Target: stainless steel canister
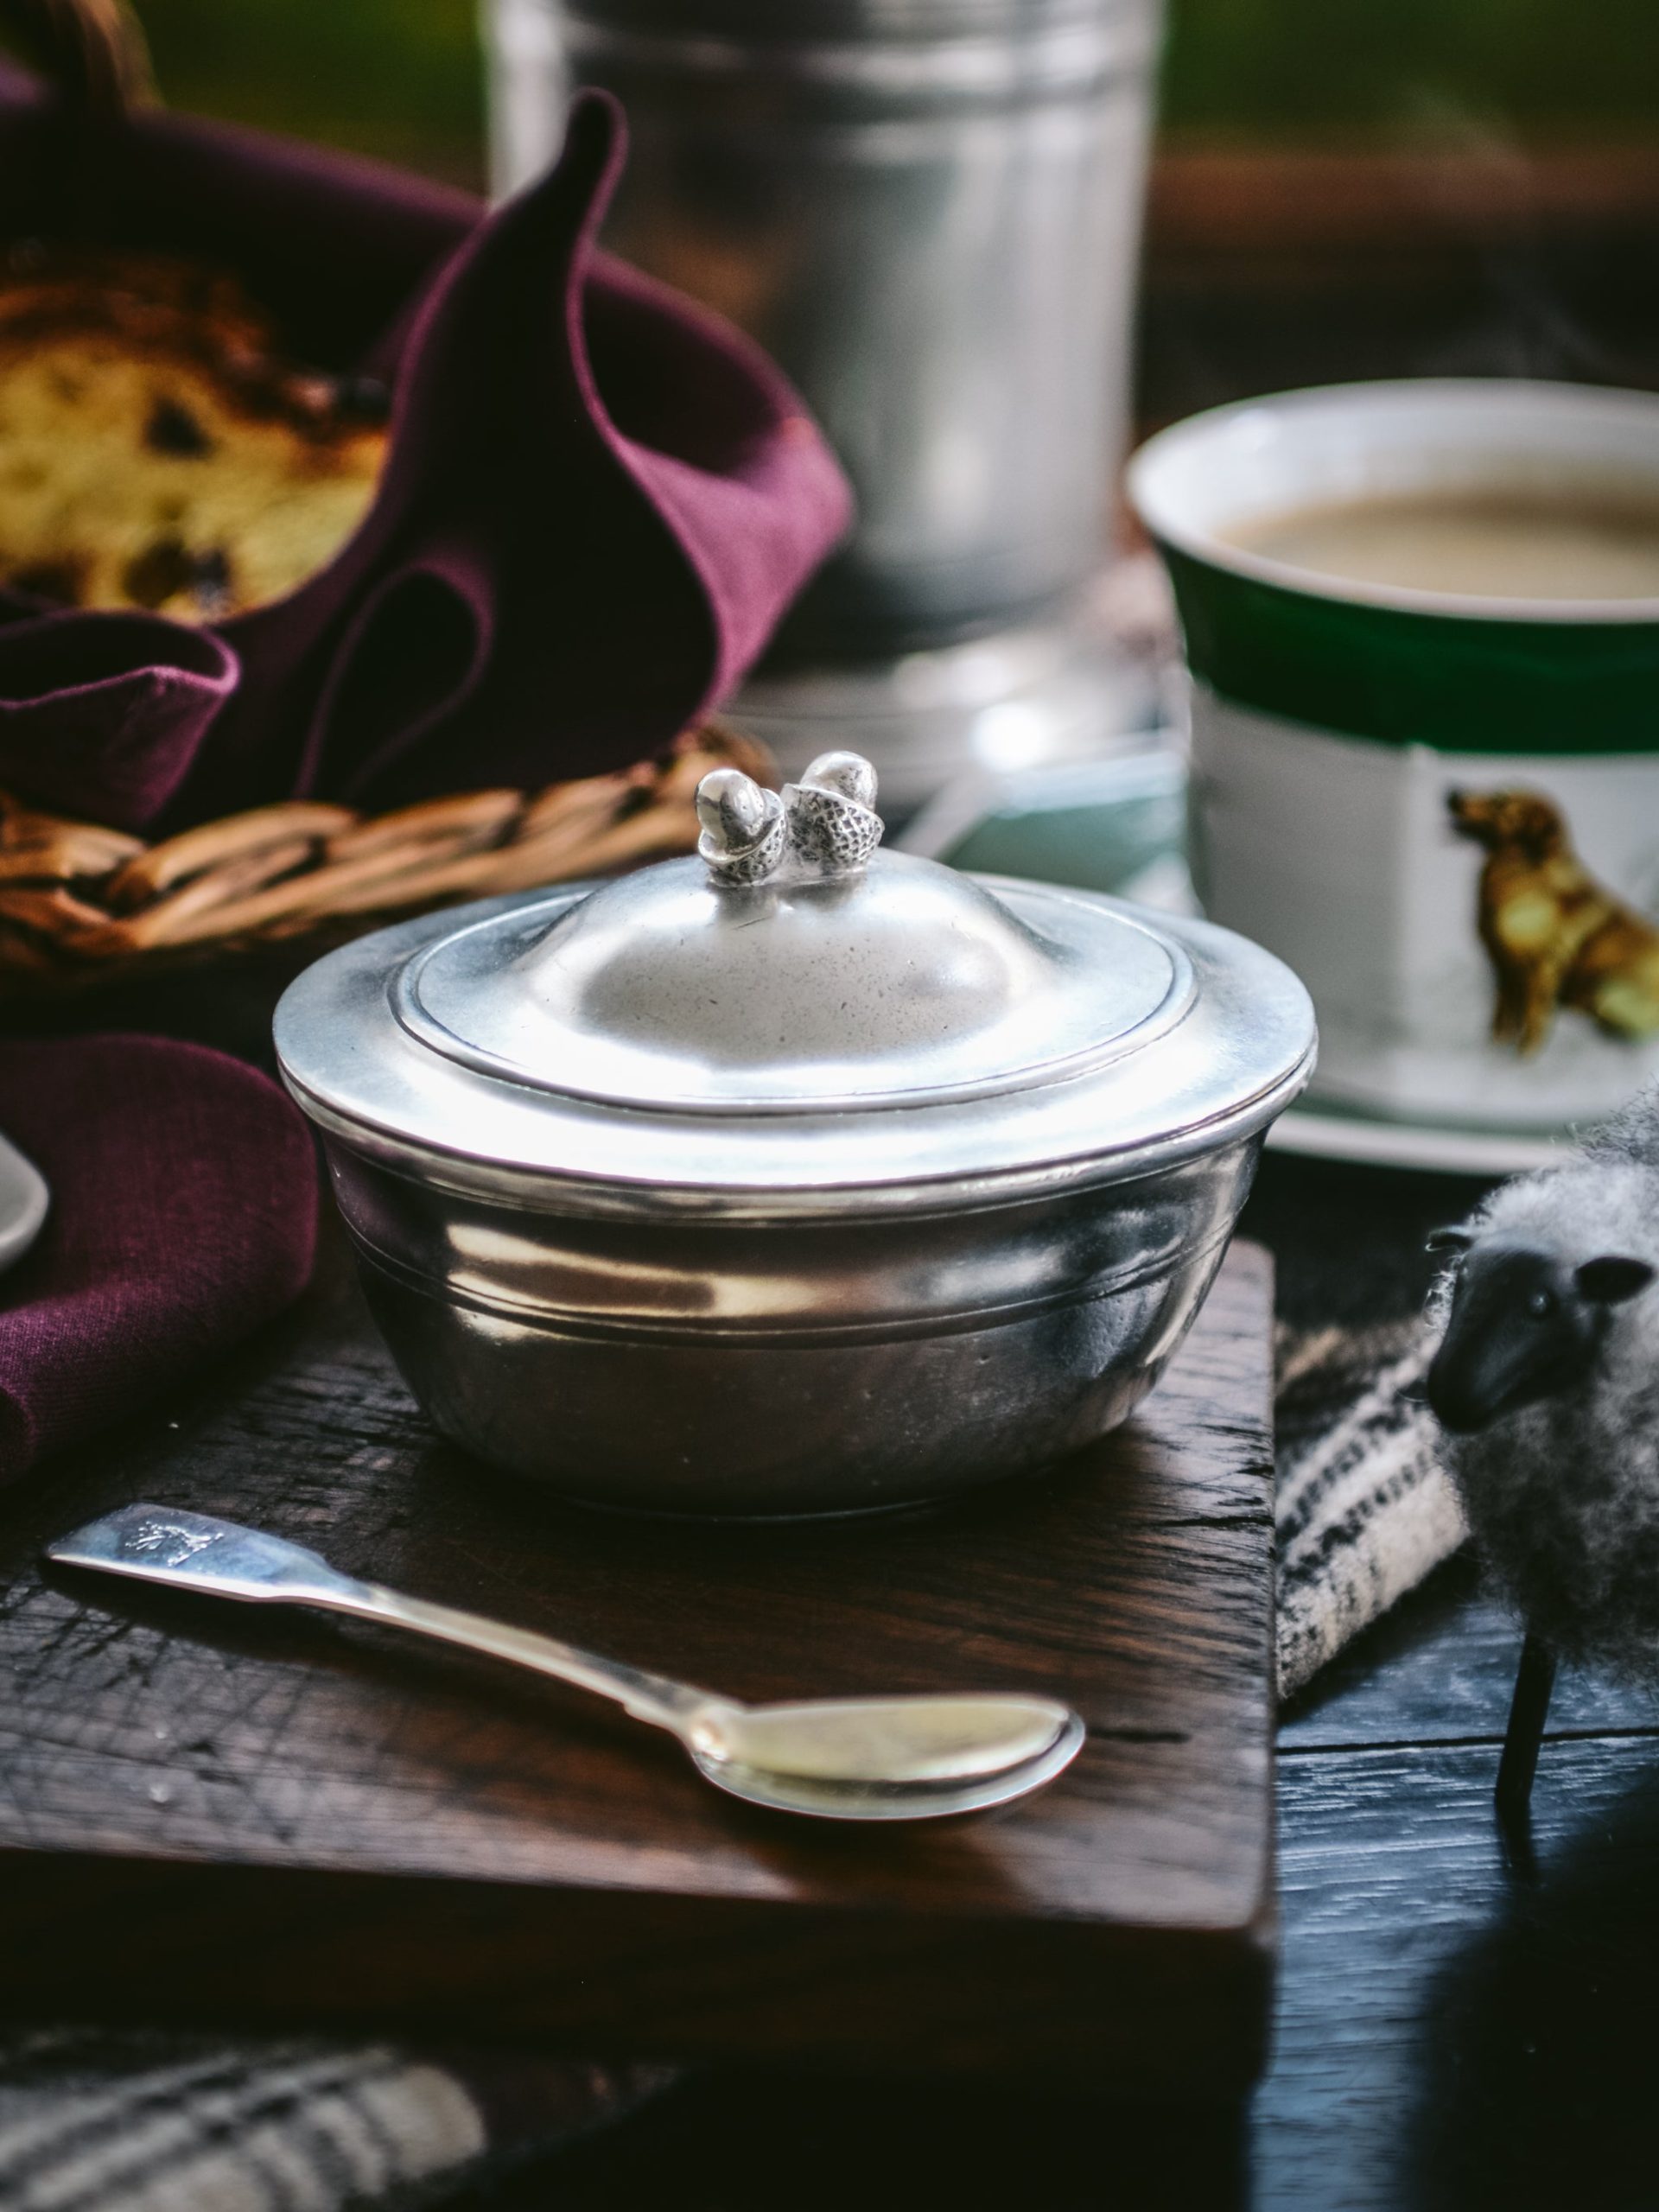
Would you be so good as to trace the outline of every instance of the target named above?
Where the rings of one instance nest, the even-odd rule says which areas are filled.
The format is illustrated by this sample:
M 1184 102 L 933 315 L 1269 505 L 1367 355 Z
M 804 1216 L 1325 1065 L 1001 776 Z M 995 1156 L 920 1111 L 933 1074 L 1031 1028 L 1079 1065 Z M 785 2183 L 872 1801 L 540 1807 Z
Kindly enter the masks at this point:
M 494 0 L 492 22 L 497 182 L 519 184 L 556 150 L 566 86 L 594 82 L 616 92 L 628 111 L 633 151 L 607 239 L 630 259 L 718 308 L 766 344 L 802 387 L 855 480 L 860 516 L 852 540 L 807 594 L 780 644 L 785 665 L 871 665 L 1003 632 L 1033 636 L 1032 758 L 1044 753 L 1042 717 L 1077 716 L 1075 655 L 1065 649 L 1072 602 L 1104 560 L 1109 489 L 1125 434 L 1130 328 L 1159 10 L 1156 0 Z M 898 696 L 872 702 L 872 725 L 903 717 Z M 1063 710 L 1046 703 L 1055 683 L 1071 686 Z

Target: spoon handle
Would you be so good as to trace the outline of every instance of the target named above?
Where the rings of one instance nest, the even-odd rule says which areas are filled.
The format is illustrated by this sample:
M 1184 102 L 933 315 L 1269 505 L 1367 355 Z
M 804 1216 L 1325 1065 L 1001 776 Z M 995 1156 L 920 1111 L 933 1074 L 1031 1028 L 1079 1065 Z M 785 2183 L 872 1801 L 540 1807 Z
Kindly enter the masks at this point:
M 632 1717 L 680 1734 L 690 1714 L 706 1709 L 725 1709 L 728 1701 L 695 1688 L 543 1635 L 445 1605 L 410 1597 L 378 1584 L 360 1583 L 347 1589 L 306 1593 L 299 1602 L 400 1628 L 519 1666 L 587 1690 L 620 1704 Z
M 537 1671 L 614 1700 L 634 1717 L 684 1736 L 690 1716 L 705 1713 L 715 1718 L 737 1710 L 731 1700 L 579 1649 L 558 1640 L 398 1592 L 345 1574 L 304 1546 L 240 1524 L 180 1509 L 135 1503 L 51 1543 L 47 1554 L 57 1562 L 236 1599 L 320 1608 L 393 1625 Z

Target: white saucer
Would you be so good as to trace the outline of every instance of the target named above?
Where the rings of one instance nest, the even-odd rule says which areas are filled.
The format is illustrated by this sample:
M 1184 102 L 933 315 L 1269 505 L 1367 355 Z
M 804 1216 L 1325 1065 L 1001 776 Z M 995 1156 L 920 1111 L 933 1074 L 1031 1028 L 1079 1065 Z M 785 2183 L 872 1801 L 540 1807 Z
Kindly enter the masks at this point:
M 49 1205 L 49 1193 L 45 1181 L 35 1166 L 3 1137 L 0 1137 L 0 1271 L 21 1258 L 34 1243 L 45 1221 Z
M 1571 1135 L 1437 1126 L 1374 1118 L 1357 1111 L 1319 1104 L 1287 1110 L 1270 1129 L 1266 1141 L 1269 1149 L 1307 1157 L 1468 1175 L 1498 1176 L 1523 1173 L 1559 1164 L 1572 1145 Z

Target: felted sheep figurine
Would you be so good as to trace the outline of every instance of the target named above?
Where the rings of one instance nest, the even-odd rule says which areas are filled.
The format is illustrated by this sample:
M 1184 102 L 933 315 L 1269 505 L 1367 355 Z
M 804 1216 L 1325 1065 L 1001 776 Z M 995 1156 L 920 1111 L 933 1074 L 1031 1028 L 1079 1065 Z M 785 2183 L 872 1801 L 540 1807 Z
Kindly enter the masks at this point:
M 1431 1294 L 1430 1313 L 1444 1331 L 1426 1382 L 1428 1402 L 1446 1431 L 1447 1463 L 1487 1568 L 1519 1612 L 1528 1630 L 1498 1782 L 1499 1803 L 1510 1814 L 1525 1808 L 1558 1657 L 1592 1660 L 1628 1675 L 1659 1674 L 1659 1085 L 1651 1086 L 1561 1166 L 1503 1185 L 1460 1226 L 1435 1233 L 1429 1246 L 1455 1255 Z

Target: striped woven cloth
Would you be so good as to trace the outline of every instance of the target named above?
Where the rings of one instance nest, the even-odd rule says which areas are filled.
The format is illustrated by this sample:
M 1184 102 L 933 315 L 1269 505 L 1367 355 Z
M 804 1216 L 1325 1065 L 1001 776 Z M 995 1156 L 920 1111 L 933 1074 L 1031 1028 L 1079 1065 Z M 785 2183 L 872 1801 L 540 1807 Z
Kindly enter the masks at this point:
M 1431 1229 L 1462 1218 L 1489 1185 L 1469 1179 L 1378 1171 L 1268 1155 L 1244 1225 L 1274 1250 L 1277 1272 L 1276 1406 L 1277 1669 L 1281 1700 L 1296 1694 L 1345 1645 L 1461 1545 L 1466 1533 L 1458 1500 L 1437 1454 L 1437 1428 L 1421 1395 L 1433 1343 L 1423 1319 L 1423 1299 L 1436 1267 L 1423 1248 Z
M 1277 1669 L 1281 1700 L 1300 1689 L 1335 1654 L 1459 1546 L 1467 1534 L 1459 1502 L 1438 1456 L 1434 1424 L 1420 1396 L 1431 1350 L 1415 1318 L 1360 1329 L 1280 1330 L 1277 1351 Z
M 0 2204 L 8 2212 L 341 2212 L 358 2206 L 405 2212 L 450 2201 L 632 2108 L 666 2078 L 658 2072 L 538 2062 L 435 2060 L 377 2045 L 341 2048 L 312 2040 L 233 2042 L 201 2037 L 53 2030 L 0 2035 Z

